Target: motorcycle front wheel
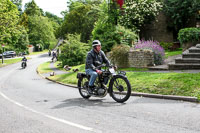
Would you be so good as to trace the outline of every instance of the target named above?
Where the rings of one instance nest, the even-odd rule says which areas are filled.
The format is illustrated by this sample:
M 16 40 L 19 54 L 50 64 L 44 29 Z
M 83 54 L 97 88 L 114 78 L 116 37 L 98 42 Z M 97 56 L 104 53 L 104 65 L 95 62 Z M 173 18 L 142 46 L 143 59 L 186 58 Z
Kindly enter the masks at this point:
M 79 78 L 78 82 L 78 86 L 79 92 L 82 97 L 86 99 L 90 98 L 90 95 L 89 95 L 87 90 L 89 83 L 88 79 L 85 77 L 81 77 L 83 78 Z
M 24 70 L 25 68 L 25 64 L 26 63 L 22 62 L 22 65 L 21 65 Z
M 113 77 L 110 82 L 110 94 L 113 99 L 117 102 L 122 103 L 128 100 L 131 94 L 131 86 L 129 80 L 125 77 L 121 75 L 116 75 L 118 76 Z

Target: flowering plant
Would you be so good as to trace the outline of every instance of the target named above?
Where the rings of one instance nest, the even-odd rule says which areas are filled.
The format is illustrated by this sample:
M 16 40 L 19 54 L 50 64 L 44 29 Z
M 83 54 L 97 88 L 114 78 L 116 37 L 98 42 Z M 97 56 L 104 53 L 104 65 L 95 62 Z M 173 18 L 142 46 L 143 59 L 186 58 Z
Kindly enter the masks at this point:
M 146 40 L 139 40 L 135 45 L 135 47 L 133 48 L 138 49 L 148 49 L 153 51 L 154 55 L 154 62 L 156 65 L 160 65 L 164 63 L 165 52 L 162 46 L 160 46 L 160 43 L 156 41 L 150 40 L 144 41 Z

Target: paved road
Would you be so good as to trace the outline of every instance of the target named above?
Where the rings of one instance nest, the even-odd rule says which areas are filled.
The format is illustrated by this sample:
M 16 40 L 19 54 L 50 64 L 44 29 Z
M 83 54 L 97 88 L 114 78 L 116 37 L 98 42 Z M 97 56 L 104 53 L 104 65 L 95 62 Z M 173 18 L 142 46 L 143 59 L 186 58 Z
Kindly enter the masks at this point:
M 194 103 L 170 100 L 136 97 L 132 97 L 124 104 L 117 103 L 108 96 L 102 99 L 96 98 L 92 98 L 89 100 L 85 100 L 80 97 L 77 89 L 64 86 L 44 79 L 36 74 L 36 69 L 39 64 L 51 59 L 45 55 L 36 57 L 28 61 L 28 67 L 24 70 L 20 68 L 20 63 L 15 64 L 0 68 L 0 133 L 56 133 L 78 133 L 91 132 L 114 133 L 112 132 L 122 133 L 126 132 L 131 133 L 200 133 L 200 104 Z

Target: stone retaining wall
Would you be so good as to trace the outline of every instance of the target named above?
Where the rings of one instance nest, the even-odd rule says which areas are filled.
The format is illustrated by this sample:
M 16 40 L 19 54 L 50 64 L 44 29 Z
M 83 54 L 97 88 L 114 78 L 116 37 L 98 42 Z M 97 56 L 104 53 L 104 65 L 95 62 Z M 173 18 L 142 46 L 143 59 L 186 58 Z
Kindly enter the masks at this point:
M 154 56 L 152 51 L 150 50 L 132 50 L 130 51 L 129 51 L 127 59 L 124 59 L 123 62 L 119 62 L 115 61 L 115 65 L 116 65 L 120 68 L 134 67 L 139 68 L 146 68 L 150 66 L 153 66 L 154 64 Z M 107 54 L 107 56 L 110 60 L 110 54 Z
M 154 56 L 152 51 L 150 50 L 132 50 L 134 51 L 130 51 L 129 54 L 128 58 L 129 64 L 128 62 L 129 66 L 129 67 L 144 68 L 151 66 L 153 66 L 154 62 Z

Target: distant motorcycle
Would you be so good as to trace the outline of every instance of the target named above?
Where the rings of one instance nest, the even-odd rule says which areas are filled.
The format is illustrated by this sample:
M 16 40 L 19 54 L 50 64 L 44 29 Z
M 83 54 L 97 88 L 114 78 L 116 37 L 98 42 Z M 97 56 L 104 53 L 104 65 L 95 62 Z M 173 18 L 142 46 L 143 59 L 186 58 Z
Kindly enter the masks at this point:
M 25 69 L 27 65 L 26 61 L 22 61 L 21 66 L 24 70 Z
M 88 99 L 92 96 L 97 97 L 104 97 L 109 93 L 112 98 L 117 102 L 122 103 L 128 100 L 131 94 L 131 86 L 129 81 L 125 75 L 126 75 L 126 73 L 122 71 L 118 71 L 118 74 L 116 71 L 114 68 L 115 67 L 108 67 L 104 65 L 100 65 L 99 68 L 104 67 L 105 69 L 106 70 L 102 70 L 102 74 L 98 76 L 95 82 L 95 88 L 92 94 L 88 92 L 90 76 L 85 73 L 79 73 L 77 74 L 78 82 L 78 86 L 79 92 L 82 97 L 86 99 Z M 109 80 L 109 84 L 107 88 L 105 81 L 108 82 Z
M 27 58 L 24 56 L 21 61 L 22 61 L 21 66 L 24 70 L 27 66 L 27 62 L 26 64 L 27 61 Z

